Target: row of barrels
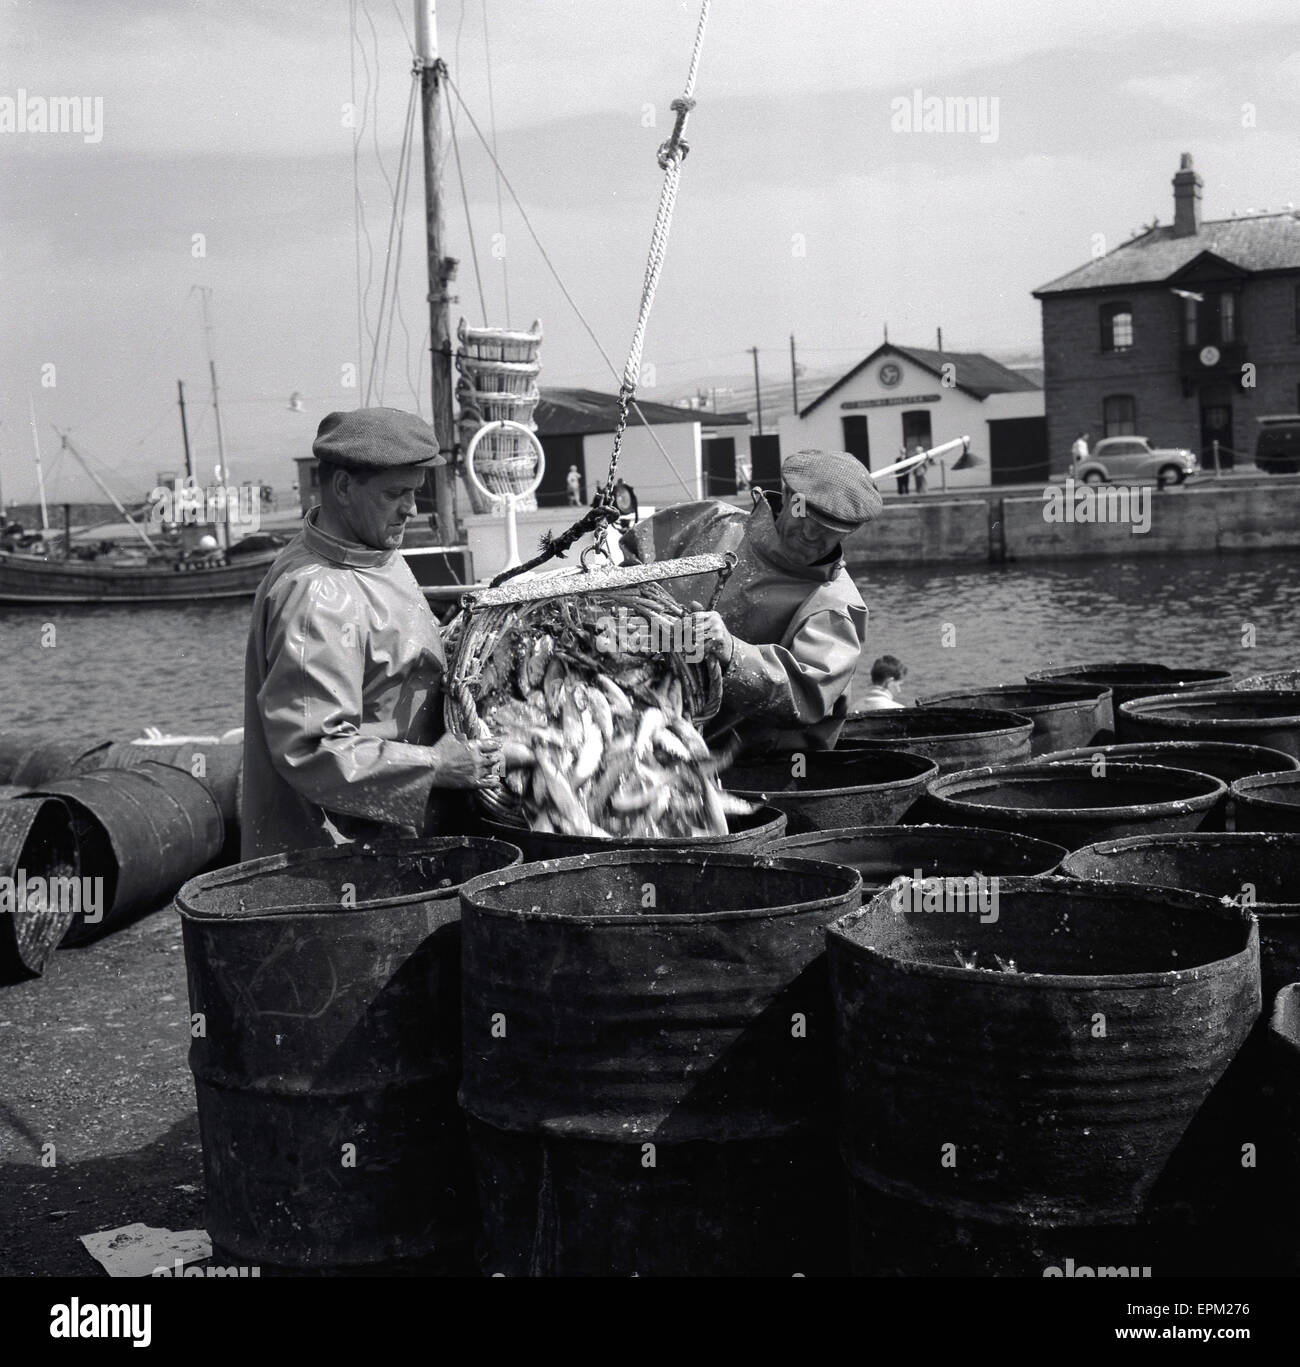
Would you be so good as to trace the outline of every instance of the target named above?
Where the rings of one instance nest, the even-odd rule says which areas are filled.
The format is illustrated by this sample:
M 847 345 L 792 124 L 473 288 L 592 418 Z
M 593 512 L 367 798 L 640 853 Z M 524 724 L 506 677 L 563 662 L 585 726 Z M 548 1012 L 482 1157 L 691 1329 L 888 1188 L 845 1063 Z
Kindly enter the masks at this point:
M 1155 845 L 1062 850 L 1024 835 L 945 827 L 861 828 L 793 837 L 750 852 L 628 849 L 523 864 L 517 845 L 462 836 L 282 856 L 201 875 L 179 893 L 193 1022 L 191 1052 L 205 1162 L 209 1233 L 224 1256 L 272 1270 L 339 1271 L 407 1261 L 428 1271 L 521 1275 L 1039 1274 L 1065 1258 L 1173 1272 L 1273 1268 L 1298 1251 L 1290 1200 L 1300 1189 L 1300 962 L 1294 937 L 1260 982 L 1261 917 L 1209 894 L 1265 848 L 1298 916 L 1300 835 L 1204 834 Z M 992 885 L 995 915 L 908 914 L 908 901 L 977 870 Z
M 35 738 L 26 732 L 0 734 L 0 883 L 10 915 L 0 916 L 0 983 L 40 975 L 57 947 L 84 944 L 163 904 L 194 874 L 238 857 L 238 812 L 242 749 L 239 745 L 162 744 L 59 738 Z

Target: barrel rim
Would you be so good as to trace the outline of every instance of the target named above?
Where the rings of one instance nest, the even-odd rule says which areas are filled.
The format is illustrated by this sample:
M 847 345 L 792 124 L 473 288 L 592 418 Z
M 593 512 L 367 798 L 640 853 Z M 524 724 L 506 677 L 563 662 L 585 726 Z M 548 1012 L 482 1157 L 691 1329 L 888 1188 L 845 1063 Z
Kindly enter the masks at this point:
M 946 701 L 963 697 L 986 697 L 993 695 L 1030 691 L 1059 691 L 1062 695 L 1054 701 L 1038 704 L 1019 704 L 1014 709 L 1018 714 L 1032 718 L 1078 708 L 1079 703 L 1088 703 L 1100 708 L 1113 699 L 1113 689 L 1108 685 L 1066 681 L 1043 681 L 1035 684 L 1027 681 L 1022 684 L 1002 684 L 985 688 L 974 688 L 921 696 L 917 698 L 918 706 L 924 708 L 940 708 Z M 1005 710 L 999 708 L 985 710 Z
M 1147 849 L 1153 846 L 1179 848 L 1212 848 L 1219 845 L 1245 847 L 1254 842 L 1292 844 L 1296 855 L 1300 857 L 1300 832 L 1218 831 L 1192 831 L 1188 832 L 1158 832 L 1146 835 L 1109 838 L 1071 851 L 1062 859 L 1059 868 L 1064 875 L 1079 881 L 1120 881 L 1129 886 L 1138 886 L 1128 880 L 1097 879 L 1095 875 L 1076 874 L 1069 866 L 1072 860 L 1085 855 L 1102 856 L 1134 849 Z M 1300 911 L 1300 898 L 1296 902 L 1260 901 L 1251 904 L 1249 908 L 1256 916 L 1286 918 Z M 1144 878 L 1142 885 L 1157 887 L 1173 887 Z
M 940 831 L 980 840 L 1004 838 L 1013 842 L 1018 848 L 1037 847 L 1046 852 L 1058 852 L 1057 865 L 1068 852 L 1065 847 L 1022 832 L 1003 831 L 989 828 L 936 822 L 914 824 L 863 825 L 815 830 L 781 838 L 767 845 L 767 852 L 784 854 L 793 849 L 819 844 L 857 839 L 865 834 L 889 836 L 921 835 L 927 831 Z
M 1071 747 L 1058 751 L 1046 752 L 1036 757 L 1034 762 L 1051 763 L 1072 760 L 1081 760 L 1101 752 L 1108 760 L 1113 756 L 1123 762 L 1125 752 L 1149 752 L 1156 747 L 1183 747 L 1187 750 L 1204 750 L 1210 752 L 1249 752 L 1268 759 L 1282 761 L 1282 767 L 1274 772 L 1300 771 L 1300 760 L 1277 748 L 1244 741 L 1233 741 L 1208 737 L 1120 742 L 1089 746 Z M 1159 766 L 1160 767 L 1189 768 L 1186 764 Z M 1183 758 L 1170 753 L 1169 758 Z M 1135 763 L 1151 762 L 1135 759 Z
M 1232 783 L 1231 788 L 1234 797 L 1244 800 L 1248 805 L 1254 804 L 1294 808 L 1297 804 L 1276 802 L 1265 795 L 1254 792 L 1254 788 L 1277 787 L 1289 787 L 1296 783 L 1300 783 L 1300 764 L 1294 769 L 1286 769 L 1244 776 Z
M 1197 667 L 1186 668 L 1170 666 L 1155 661 L 1105 661 L 1047 667 L 1025 674 L 1026 683 L 1050 682 L 1056 679 L 1064 681 L 1075 676 L 1107 673 L 1122 674 L 1127 671 L 1163 671 L 1170 674 L 1171 691 L 1188 690 L 1200 680 L 1211 682 L 1218 677 L 1229 681 L 1233 676 L 1232 671 L 1219 668 Z M 1114 681 L 1122 688 L 1131 682 L 1121 678 Z
M 1300 983 L 1293 983 L 1282 987 L 1276 994 L 1270 1008 L 1268 1028 L 1270 1036 L 1278 1045 L 1296 1056 L 1296 1061 L 1300 1063 Z
M 939 774 L 939 765 L 932 758 L 903 749 L 881 747 L 878 757 L 912 761 L 921 766 L 916 773 L 878 783 L 853 785 L 826 789 L 801 788 L 793 791 L 734 787 L 726 780 L 746 766 L 742 763 L 727 770 L 723 776 L 723 786 L 730 792 L 751 801 L 761 799 L 764 805 L 771 805 L 772 796 L 789 799 L 838 798 L 860 793 L 885 793 L 912 785 L 927 784 Z M 840 756 L 847 760 L 853 757 L 854 751 L 847 749 L 816 752 Z
M 1152 809 L 1179 807 L 1190 811 L 1209 810 L 1222 800 L 1229 790 L 1228 784 L 1212 775 L 1166 766 L 1115 763 L 1107 765 L 1105 775 L 1093 776 L 1095 781 L 1106 782 L 1114 776 L 1180 775 L 1214 785 L 1213 791 L 1180 798 L 1172 798 L 1156 802 L 1088 809 L 1065 807 L 1006 807 L 988 808 L 936 789 L 945 784 L 953 785 L 964 780 L 972 784 L 984 780 L 1022 779 L 1038 777 L 1049 779 L 1060 773 L 1092 773 L 1088 763 L 1058 762 L 1049 765 L 1034 761 L 1015 764 L 979 767 L 939 776 L 927 786 L 927 794 L 936 800 L 978 809 L 1030 816 L 1037 821 L 1057 821 L 1078 820 L 1081 811 L 1105 811 L 1118 820 L 1152 815 Z
M 538 832 L 526 826 L 514 827 L 489 816 L 480 816 L 479 824 L 494 831 L 489 838 L 504 839 L 495 832 L 513 832 L 519 835 L 553 837 L 593 842 L 592 853 L 600 853 L 617 848 L 650 849 L 682 848 L 713 837 L 625 837 L 580 836 L 565 832 Z M 717 840 L 737 840 L 756 837 L 768 826 L 783 825 L 789 820 L 785 812 L 769 803 L 761 803 L 757 811 L 749 815 L 756 819 L 753 827 L 737 832 L 729 831 Z M 768 814 L 765 820 L 758 820 L 764 813 Z
M 782 906 L 674 913 L 658 911 L 649 913 L 629 912 L 583 913 L 577 922 L 573 913 L 547 908 L 498 907 L 475 899 L 492 888 L 557 873 L 648 862 L 645 853 L 636 849 L 607 851 L 531 862 L 480 876 L 460 886 L 462 913 L 473 912 L 522 923 L 581 924 L 585 926 L 658 927 L 695 923 L 716 924 L 731 920 L 757 920 L 785 915 L 813 913 L 863 893 L 863 882 L 856 870 L 823 861 L 773 856 L 762 850 L 748 854 L 719 851 L 696 852 L 680 848 L 653 852 L 655 864 L 697 864 L 702 869 L 718 866 L 749 869 L 758 866 L 830 879 L 832 870 L 852 880 L 842 890 L 822 897 Z
M 898 737 L 899 740 L 917 740 L 925 742 L 954 741 L 976 737 L 1011 736 L 1021 732 L 1027 738 L 1035 728 L 1033 718 L 1022 713 L 1005 709 L 918 707 L 868 710 L 849 713 L 845 720 L 845 725 L 868 720 L 900 720 L 906 716 L 934 716 L 945 714 L 954 719 L 994 719 L 997 724 L 980 729 Z M 1009 718 L 1009 724 L 1002 724 Z
M 388 909 L 430 900 L 433 893 L 437 900 L 452 900 L 468 882 L 396 897 L 361 901 L 351 908 L 335 902 L 302 903 L 282 908 L 262 908 L 245 911 L 219 913 L 195 907 L 191 899 L 222 887 L 240 884 L 258 876 L 308 864 L 358 858 L 383 858 L 398 854 L 438 853 L 453 847 L 463 848 L 493 846 L 514 854 L 503 870 L 522 864 L 522 851 L 516 846 L 491 837 L 462 836 L 392 838 L 317 847 L 261 857 L 201 873 L 183 884 L 173 900 L 181 919 L 204 924 L 221 924 L 284 919 L 298 915 L 314 916 Z
M 1128 700 L 1119 705 L 1120 714 L 1132 721 L 1155 723 L 1172 730 L 1188 727 L 1258 728 L 1266 729 L 1291 722 L 1300 722 L 1300 689 L 1272 690 L 1244 690 L 1222 688 L 1195 690 L 1185 693 L 1161 693 Z M 1253 717 L 1174 717 L 1163 715 L 1169 710 L 1212 706 L 1226 701 L 1244 707 L 1257 698 L 1261 706 L 1280 700 L 1293 700 L 1295 712 Z
M 1229 906 L 1205 894 L 1145 884 L 1117 884 L 1103 880 L 1041 875 L 999 878 L 999 892 L 1047 891 L 1072 896 L 1085 894 L 1114 894 L 1117 886 L 1149 903 L 1187 902 L 1178 909 L 1200 911 L 1219 919 L 1235 923 L 1246 931 L 1244 946 L 1232 954 L 1203 964 L 1157 972 L 1073 975 L 1067 974 L 1008 973 L 899 959 L 858 941 L 848 934 L 848 927 L 874 912 L 875 905 L 892 895 L 892 884 L 873 896 L 870 902 L 833 920 L 826 929 L 828 951 L 834 947 L 907 976 L 934 976 L 1016 990 L 1052 989 L 1095 992 L 1106 990 L 1124 991 L 1202 981 L 1226 976 L 1255 960 L 1255 980 L 1258 984 L 1259 924 L 1246 909 Z

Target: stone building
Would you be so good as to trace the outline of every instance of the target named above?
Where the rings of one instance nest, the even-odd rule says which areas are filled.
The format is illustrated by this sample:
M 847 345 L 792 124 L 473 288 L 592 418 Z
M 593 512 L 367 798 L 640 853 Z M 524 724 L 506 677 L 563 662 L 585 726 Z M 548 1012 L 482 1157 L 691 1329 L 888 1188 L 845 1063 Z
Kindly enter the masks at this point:
M 1054 474 L 1068 469 L 1071 445 L 1080 431 L 1090 432 L 1092 444 L 1105 436 L 1144 435 L 1156 445 L 1192 448 L 1210 468 L 1217 439 L 1225 467 L 1253 458 L 1259 416 L 1300 411 L 1300 211 L 1262 212 L 1202 222 L 1202 180 L 1185 152 L 1175 178 L 1173 224 L 1152 226 L 1134 239 L 1034 291 L 1041 304 L 1048 438 Z

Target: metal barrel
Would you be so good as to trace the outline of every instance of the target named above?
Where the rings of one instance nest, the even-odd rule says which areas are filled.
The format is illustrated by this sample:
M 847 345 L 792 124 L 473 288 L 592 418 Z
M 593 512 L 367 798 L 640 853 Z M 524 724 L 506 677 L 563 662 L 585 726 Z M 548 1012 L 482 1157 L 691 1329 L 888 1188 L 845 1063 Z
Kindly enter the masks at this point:
M 1279 1208 L 1288 1215 L 1287 1222 L 1292 1234 L 1289 1245 L 1273 1269 L 1275 1274 L 1300 1274 L 1300 1244 L 1294 1238 L 1294 1212 L 1300 1209 L 1300 981 L 1281 989 L 1272 1003 L 1269 1023 L 1270 1069 L 1275 1085 L 1275 1115 L 1282 1169 L 1279 1185 L 1284 1195 Z
M 1231 792 L 1236 809 L 1236 826 L 1237 830 L 1256 831 L 1300 832 L 1300 773 L 1292 771 L 1267 773 L 1241 778 L 1232 784 Z
M 731 853 L 629 850 L 536 864 L 474 880 L 463 888 L 465 1068 L 461 1098 L 469 1119 L 483 1220 L 480 1262 L 485 1272 L 512 1275 L 784 1275 L 842 1271 L 847 1261 L 843 1195 L 834 1155 L 830 1020 L 824 958 L 825 926 L 861 901 L 857 872 L 813 861 Z
M 628 848 L 649 851 L 678 848 L 701 848 L 745 854 L 764 848 L 784 834 L 787 826 L 786 814 L 775 806 L 762 805 L 755 813 L 727 817 L 728 833 L 716 836 L 669 838 L 597 837 L 548 832 L 537 832 L 482 818 L 477 825 L 483 835 L 517 844 L 523 852 L 525 863 Z
M 1300 761 L 1284 752 L 1262 746 L 1215 741 L 1153 741 L 1097 746 L 1087 746 L 1048 753 L 1039 757 L 1041 762 L 1076 761 L 1094 762 L 1099 755 L 1108 762 L 1115 761 L 1159 765 L 1208 774 L 1230 785 L 1242 777 L 1287 769 L 1300 769 Z M 1218 807 L 1200 829 L 1234 829 L 1236 805 L 1230 788 Z
M 1118 709 L 1122 703 L 1150 695 L 1227 688 L 1233 679 L 1230 671 L 1165 665 L 1159 663 L 1122 661 L 1067 665 L 1043 669 L 1026 675 L 1026 681 L 1031 684 L 1047 682 L 1075 682 L 1101 685 L 1111 689 L 1118 722 Z
M 1114 715 L 1110 687 L 1094 684 L 1057 682 L 1019 685 L 1014 684 L 931 695 L 917 699 L 921 707 L 974 708 L 1011 710 L 1034 721 L 1029 745 L 1031 756 L 1066 747 L 1106 743 L 1114 739 Z
M 1210 775 L 1149 765 L 1110 763 L 1098 774 L 1088 762 L 1038 763 L 976 769 L 940 777 L 929 783 L 928 800 L 947 822 L 1020 832 L 1073 849 L 1109 838 L 1172 831 L 1194 831 L 1211 816 L 1227 791 L 1227 785 Z
M 942 774 L 986 764 L 1007 763 L 1029 757 L 1033 720 L 1020 714 L 992 709 L 927 707 L 868 711 L 849 714 L 837 747 L 843 749 L 863 743 L 906 751 L 933 759 Z
M 835 1014 L 843 1155 L 857 1198 L 858 1235 L 859 1257 L 910 1260 L 936 1271 L 961 1248 L 969 1270 L 1043 1276 L 1042 1251 L 1078 1258 L 1102 1249 L 1112 1262 L 1146 1250 L 1158 1187 L 1200 1111 L 1251 1030 L 1260 1009 L 1258 931 L 1248 913 L 1200 894 L 1050 877 L 1001 881 L 994 914 L 907 914 L 920 884 L 908 879 L 838 920 L 828 930 L 828 959 Z M 953 1232 L 946 1248 L 907 1242 L 937 1224 Z M 912 1221 L 891 1222 L 881 1197 L 912 1213 Z
M 464 1130 L 455 1099 L 460 1070 L 459 889 L 470 878 L 520 862 L 517 847 L 488 839 L 457 837 L 387 841 L 271 856 L 208 873 L 187 882 L 178 894 L 192 1016 L 190 1063 L 195 1082 L 207 1197 L 207 1228 L 216 1246 L 253 1265 L 323 1271 L 404 1262 L 446 1270 L 463 1264 L 472 1226 L 473 1203 Z
M 64 945 L 80 944 L 116 928 L 137 913 L 156 909 L 166 902 L 185 881 L 211 865 L 223 846 L 224 832 L 221 814 L 208 787 L 169 765 L 149 763 L 137 768 L 95 771 L 42 785 L 39 793 L 60 798 L 70 808 L 84 879 L 99 879 L 102 898 L 98 922 L 84 916 L 75 917 L 64 938 Z
M 1235 682 L 1233 688 L 1241 690 L 1277 689 L 1288 690 L 1300 690 L 1300 669 L 1281 669 L 1249 675 Z
M 1201 739 L 1260 745 L 1279 749 L 1295 758 L 1300 758 L 1300 692 L 1285 690 L 1243 690 L 1221 689 L 1199 691 L 1185 695 L 1156 695 L 1121 704 L 1117 713 L 1118 734 L 1123 741 Z
M 842 750 L 804 752 L 781 759 L 740 760 L 722 774 L 725 787 L 748 801 L 768 803 L 785 813 L 790 835 L 848 825 L 893 824 L 908 813 L 925 792 L 927 782 L 939 773 L 936 762 L 925 756 L 887 748 L 865 747 Z
M 95 763 L 95 757 L 107 750 L 110 742 L 102 738 L 48 736 L 36 736 L 7 733 L 0 740 L 0 781 L 25 788 L 36 787 L 48 781 L 71 776 Z
M 43 797 L 15 797 L 0 802 L 0 982 L 8 983 L 40 975 L 72 920 L 79 904 L 78 854 L 69 811 L 59 799 Z
M 977 828 L 934 825 L 912 826 L 879 826 L 822 830 L 778 839 L 767 848 L 768 854 L 820 860 L 853 868 L 862 876 L 864 891 L 882 888 L 898 877 L 1033 876 L 1053 872 L 1067 852 L 1063 847 L 1025 835 Z
M 1265 999 L 1270 1000 L 1285 985 L 1300 980 L 1300 834 L 1237 831 L 1150 835 L 1103 841 L 1071 852 L 1061 863 L 1061 873 L 1078 878 L 1168 887 L 1236 900 L 1255 913 L 1260 925 L 1261 982 Z

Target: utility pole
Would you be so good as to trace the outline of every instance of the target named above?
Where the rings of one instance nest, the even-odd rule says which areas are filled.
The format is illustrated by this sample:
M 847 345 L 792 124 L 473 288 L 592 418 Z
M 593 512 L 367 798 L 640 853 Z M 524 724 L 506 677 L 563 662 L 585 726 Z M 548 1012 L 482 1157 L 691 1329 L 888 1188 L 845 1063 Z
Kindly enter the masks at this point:
M 187 476 L 191 481 L 194 475 L 191 450 L 187 425 L 183 380 L 178 379 L 178 397 L 184 446 L 185 464 Z
M 762 413 L 758 353 L 757 346 L 750 348 L 753 358 L 754 382 L 755 389 L 757 434 L 762 436 Z
M 790 333 L 790 351 L 792 386 L 792 399 L 794 411 L 797 416 L 799 409 L 797 380 L 798 372 L 796 354 L 795 339 L 793 333 Z
M 209 307 L 210 287 L 196 286 L 201 298 L 212 391 L 212 395 L 218 452 L 218 481 L 223 487 L 223 502 L 228 512 L 228 492 L 230 485 L 230 473 L 226 461 L 219 405 L 218 388 L 212 341 Z M 222 516 L 220 523 L 223 544 L 228 550 L 231 543 L 228 517 Z
M 942 329 L 940 326 L 937 330 L 937 349 L 941 354 L 943 351 L 943 338 Z
M 431 415 L 440 451 L 446 455 L 448 463 L 434 469 L 437 529 L 442 545 L 457 544 L 454 468 L 450 463 L 455 445 L 449 304 L 454 301 L 448 291 L 458 263 L 442 254 L 444 229 L 441 199 L 441 79 L 446 69 L 437 52 L 436 0 L 415 0 L 416 47 L 415 65 L 420 75 L 424 149 L 424 165 L 431 362 Z

